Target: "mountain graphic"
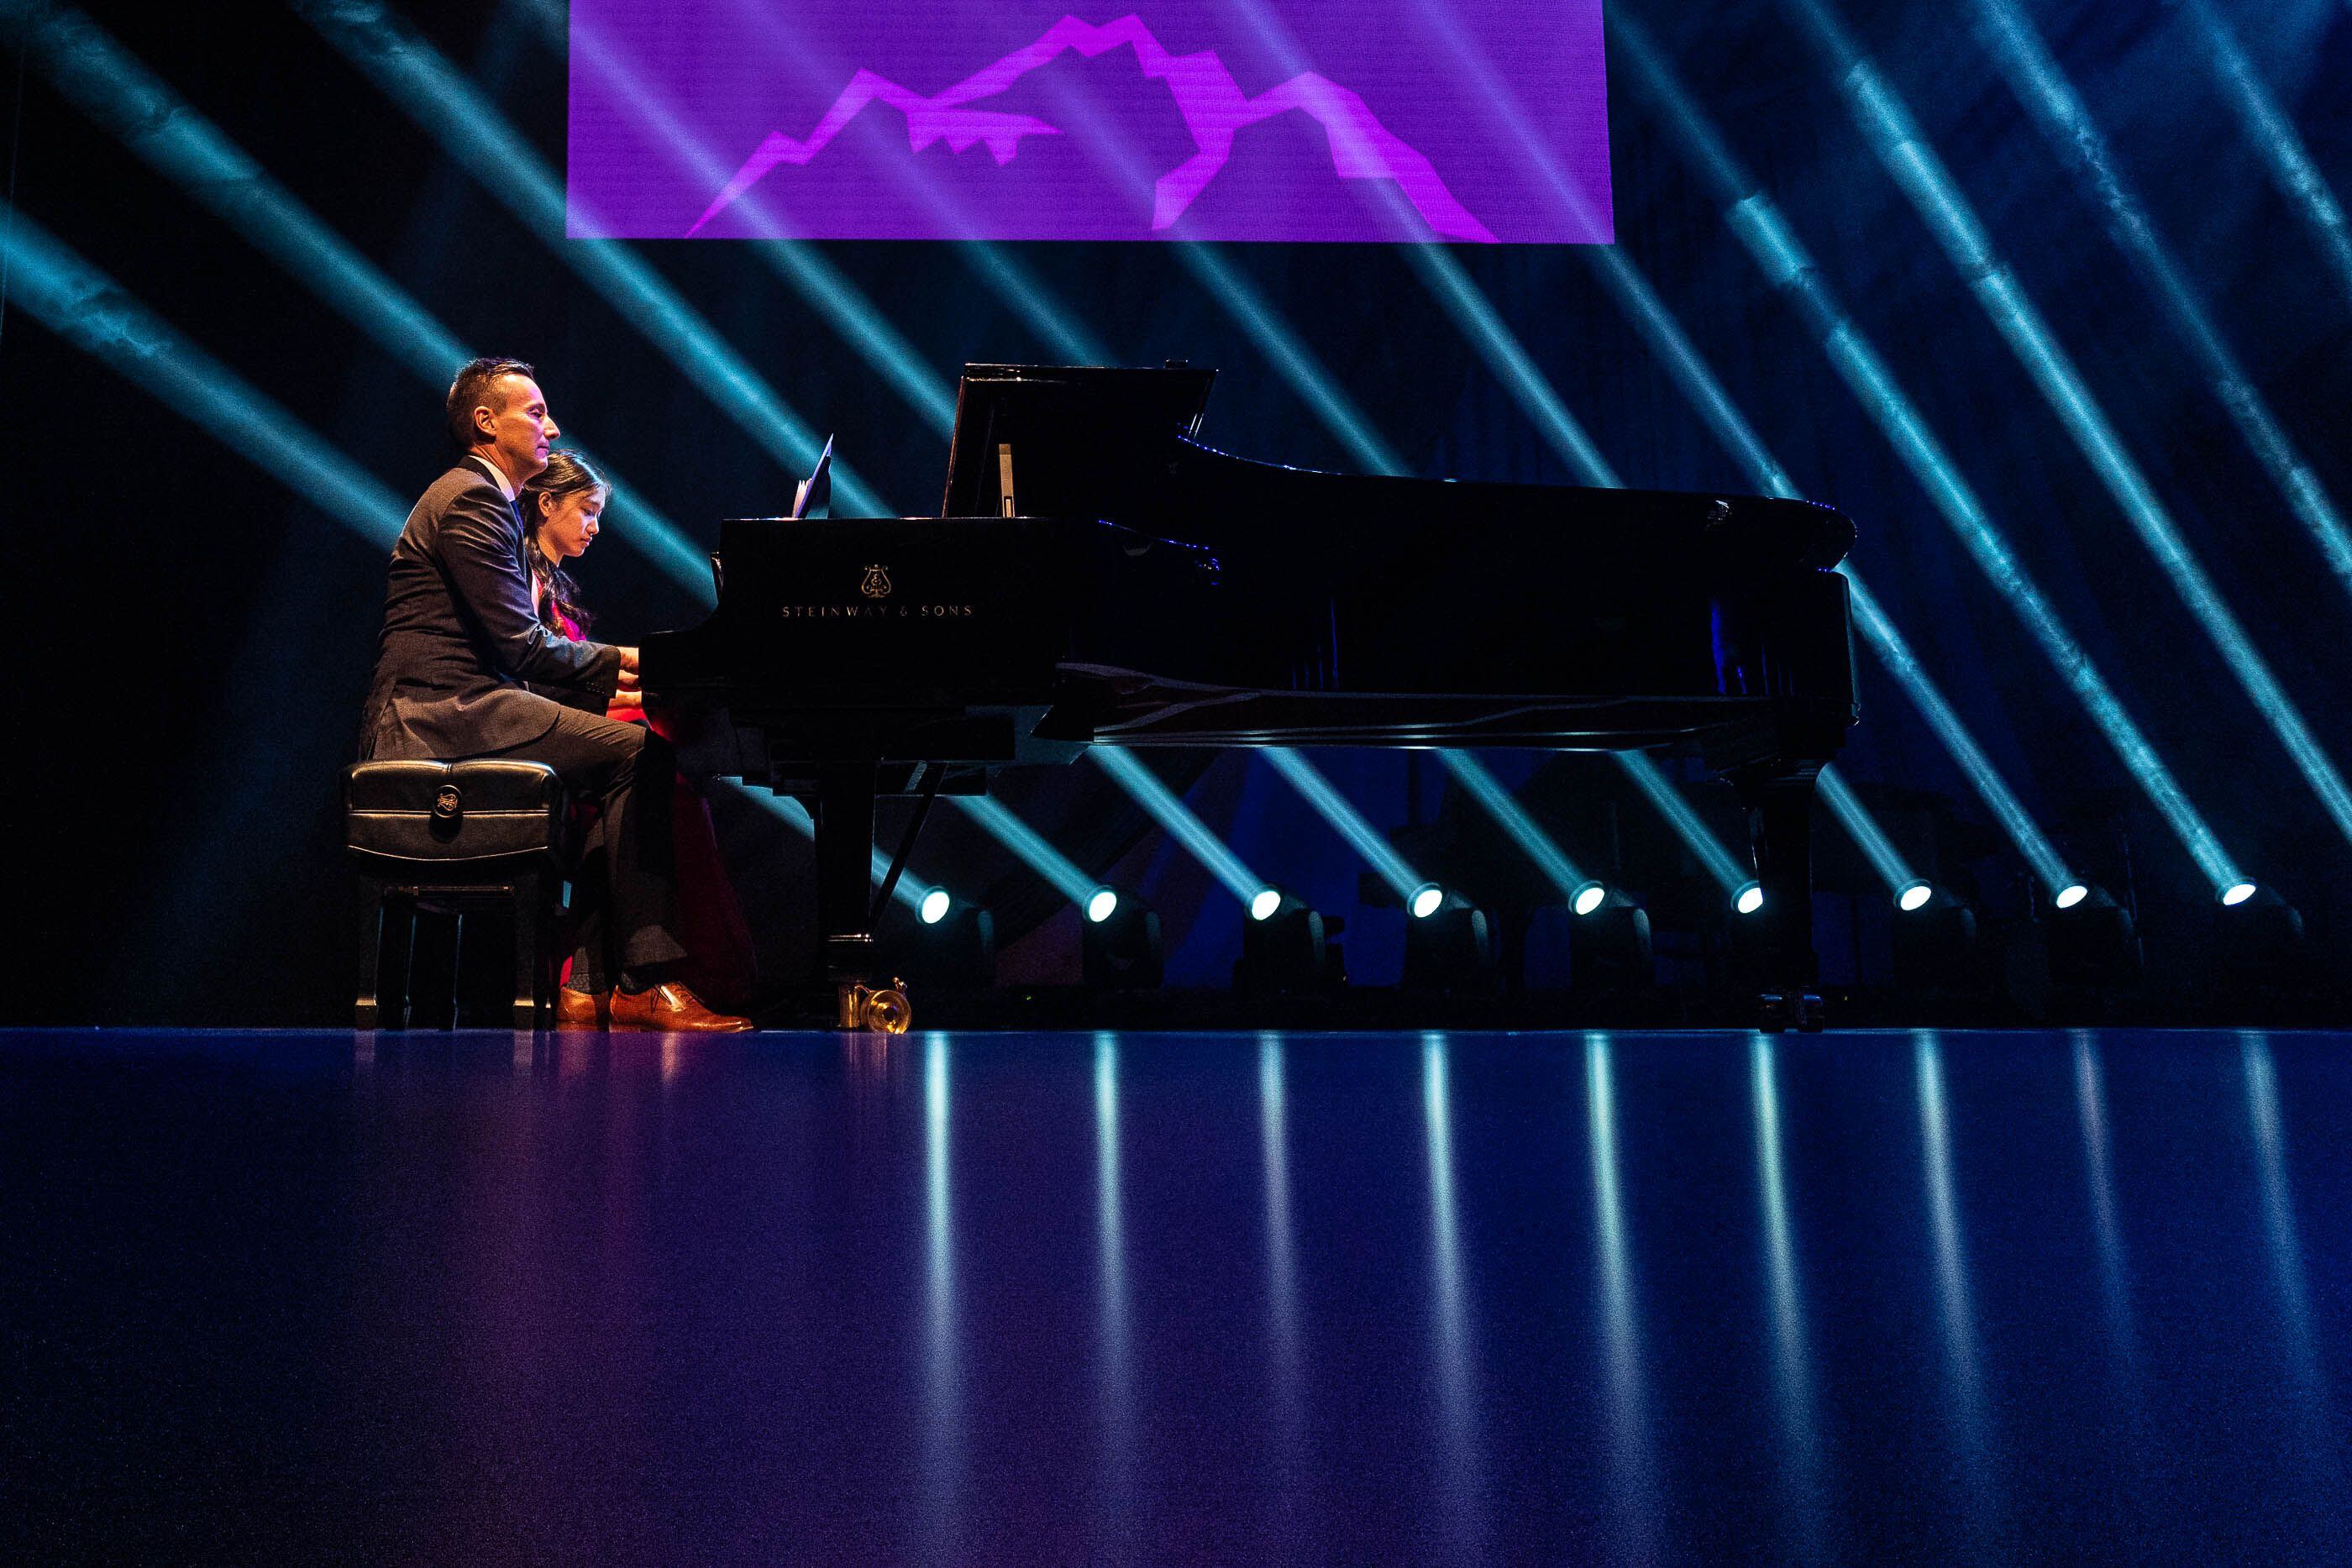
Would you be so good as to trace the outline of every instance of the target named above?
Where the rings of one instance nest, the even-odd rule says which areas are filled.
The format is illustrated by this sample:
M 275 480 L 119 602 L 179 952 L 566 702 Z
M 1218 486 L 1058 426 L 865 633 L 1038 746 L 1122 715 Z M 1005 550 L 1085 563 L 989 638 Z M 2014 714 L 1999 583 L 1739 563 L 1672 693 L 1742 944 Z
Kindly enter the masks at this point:
M 1033 116 L 971 108 L 973 102 L 1003 94 L 1024 77 L 1073 50 L 1088 59 L 1122 46 L 1132 47 L 1144 77 L 1164 81 L 1198 151 L 1156 181 L 1151 228 L 1161 231 L 1175 222 L 1228 162 L 1238 131 L 1293 110 L 1312 116 L 1325 131 L 1339 178 L 1391 180 L 1433 232 L 1447 238 L 1493 244 L 1496 237 L 1453 196 L 1426 157 L 1388 131 L 1358 94 L 1314 72 L 1303 72 L 1254 98 L 1247 97 L 1213 51 L 1172 57 L 1136 15 L 1097 26 L 1066 15 L 1035 41 L 929 98 L 861 68 L 804 141 L 772 131 L 686 234 L 695 235 L 780 162 L 804 166 L 868 105 L 878 101 L 906 115 L 911 150 L 918 152 L 942 140 L 958 154 L 983 141 L 999 167 L 1013 160 L 1024 137 L 1062 134 L 1058 128 Z

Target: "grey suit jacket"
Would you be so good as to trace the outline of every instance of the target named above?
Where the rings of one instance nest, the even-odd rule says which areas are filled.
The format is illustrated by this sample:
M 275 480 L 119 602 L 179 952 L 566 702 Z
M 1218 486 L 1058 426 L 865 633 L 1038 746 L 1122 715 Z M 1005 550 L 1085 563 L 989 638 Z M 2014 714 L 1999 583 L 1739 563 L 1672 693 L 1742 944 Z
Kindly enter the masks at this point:
M 598 709 L 618 685 L 620 653 L 611 645 L 569 640 L 542 624 L 534 612 L 532 587 L 522 555 L 529 543 L 519 512 L 506 499 L 484 461 L 470 456 L 441 476 L 415 505 L 392 553 L 385 613 L 359 747 L 361 758 L 425 758 L 453 759 L 521 747 L 547 734 L 561 709 L 558 702 L 526 688 L 526 684 L 557 692 L 575 706 Z

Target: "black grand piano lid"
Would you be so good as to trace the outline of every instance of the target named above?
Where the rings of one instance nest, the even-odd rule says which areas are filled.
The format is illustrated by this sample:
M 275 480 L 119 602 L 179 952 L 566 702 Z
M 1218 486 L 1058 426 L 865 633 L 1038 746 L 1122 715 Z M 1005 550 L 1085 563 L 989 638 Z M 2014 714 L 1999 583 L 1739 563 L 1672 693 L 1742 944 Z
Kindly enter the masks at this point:
M 1696 493 L 1331 473 L 1238 456 L 1202 444 L 1199 433 L 1215 371 L 1174 361 L 1160 369 L 968 364 L 960 383 L 942 517 L 999 516 L 1001 509 L 1000 448 L 1010 447 L 1016 505 L 1022 516 L 1104 519 L 1219 550 L 1291 547 L 1313 552 L 1340 546 L 1358 556 L 1411 555 L 1451 524 L 1468 523 L 1528 562 L 1574 538 L 1580 570 L 1592 568 L 1592 549 L 1644 559 L 1649 572 L 1739 580 L 1785 570 L 1831 570 L 1855 542 L 1854 524 L 1836 508 L 1802 499 L 1716 491 Z M 1233 525 L 1261 517 L 1281 520 L 1276 532 Z M 1317 525 L 1344 518 L 1344 537 Z
M 999 446 L 1013 446 L 1016 502 L 1025 516 L 1087 515 L 1087 498 L 1122 493 L 1134 485 L 1139 465 L 1174 436 L 1196 437 L 1216 371 L 1173 361 L 1160 369 L 967 364 L 960 382 L 941 517 L 995 516 L 1000 510 Z M 1055 452 L 1050 474 L 1038 470 L 1035 491 L 1024 485 L 1019 455 L 1025 437 L 1042 438 Z

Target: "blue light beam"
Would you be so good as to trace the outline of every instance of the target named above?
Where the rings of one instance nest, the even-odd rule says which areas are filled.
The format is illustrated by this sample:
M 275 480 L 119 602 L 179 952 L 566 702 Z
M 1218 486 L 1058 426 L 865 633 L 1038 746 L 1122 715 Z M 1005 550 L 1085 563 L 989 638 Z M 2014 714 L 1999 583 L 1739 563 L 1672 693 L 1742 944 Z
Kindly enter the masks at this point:
M 798 241 L 775 239 L 747 242 L 756 256 L 790 286 L 940 435 L 952 432 L 955 407 L 939 372 L 851 281 L 818 252 Z M 724 188 L 735 169 L 677 118 L 668 104 L 649 91 L 645 74 L 617 56 L 600 32 L 583 20 L 568 28 L 572 54 L 608 84 L 613 98 L 645 128 L 687 175 L 707 189 Z M 566 10 L 552 0 L 530 0 L 527 7 L 546 43 L 559 54 L 566 52 Z
M 2318 549 L 2341 587 L 2352 594 L 2352 534 L 2310 465 L 2286 434 L 2161 239 L 2145 205 L 2122 176 L 2111 146 L 2032 25 L 2012 0 L 1977 0 L 1983 32 L 2004 74 L 2058 154 L 2105 213 L 2110 235 L 2137 267 L 2238 431 Z
M 133 382 L 313 505 L 379 548 L 389 549 L 404 526 L 407 507 L 385 487 L 283 407 L 194 345 L 17 208 L 14 208 L 0 246 L 0 260 L 20 303 L 54 333 Z
M 1418 892 L 1429 885 L 1327 779 L 1299 754 L 1283 747 L 1262 748 L 1259 754 L 1297 789 L 1305 800 L 1387 882 L 1409 908 Z
M 2226 604 L 2077 370 L 1992 244 L 1990 235 L 1902 102 L 1822 0 L 1785 0 L 1835 75 L 1854 119 L 1888 172 L 1931 230 L 1993 326 L 2042 392 L 2045 400 L 2291 758 L 2343 838 L 2352 843 L 2352 793 L 2232 612 Z
M 1173 246 L 1178 257 L 1260 349 L 1274 370 L 1360 465 L 1373 475 L 1398 476 L 1407 472 L 1401 460 L 1312 351 L 1247 277 L 1230 264 L 1215 247 L 1202 243 L 1179 242 Z
M 822 444 L 807 424 L 721 335 L 634 251 L 618 242 L 567 239 L 565 200 L 560 181 L 530 149 L 530 143 L 461 72 L 377 0 L 296 0 L 296 9 L 341 54 L 400 105 L 570 267 L 693 380 L 693 383 L 786 471 L 803 476 L 814 464 Z M 874 516 L 894 515 L 866 482 L 838 460 L 833 466 L 834 487 L 847 507 Z
M 1727 895 L 1737 897 L 1754 879 L 1750 873 L 1712 831 L 1664 774 L 1654 758 L 1643 752 L 1620 751 L 1612 753 L 1625 772 L 1657 808 Z
M 1677 134 L 1690 164 L 1713 187 L 1728 227 L 1772 287 L 1786 295 L 1817 337 L 1825 355 L 1987 579 L 2003 595 L 2124 766 L 2217 892 L 2242 881 L 2233 862 L 2092 660 L 2019 560 L 2012 547 L 1884 361 L 1832 292 L 1822 274 L 1772 201 L 1738 161 L 1643 29 L 1618 8 L 1607 23 L 1643 89 Z
M 971 817 L 992 836 L 1074 904 L 1084 907 L 1100 885 L 998 800 L 986 796 L 950 796 L 946 798 Z
M 1800 494 L 1779 461 L 1771 455 L 1642 269 L 1621 245 L 1576 247 L 1695 410 L 1764 494 L 1794 498 Z M 2054 892 L 2073 882 L 2049 841 L 1971 734 L 1849 562 L 1843 567 L 1864 636 L 2033 870 Z M 1591 227 L 1596 218 L 1579 186 L 1566 175 L 1507 80 L 1445 6 L 1423 0 L 1422 17 L 1445 42 L 1460 68 L 1479 85 L 1479 100 L 1498 118 L 1512 144 L 1528 150 L 1554 195 L 1578 223 Z
M 767 789 L 751 787 L 740 780 L 728 778 L 725 782 L 814 841 L 815 830 L 814 819 L 805 805 L 795 797 L 780 795 Z M 934 891 L 944 891 L 922 883 L 903 869 L 892 896 L 899 903 L 919 914 L 925 899 Z M 891 858 L 877 847 L 871 853 L 871 880 L 877 887 L 887 878 Z
M 1407 470 L 1308 347 L 1251 280 L 1212 245 L 1179 240 L 1169 245 L 1178 260 L 1255 345 L 1272 369 L 1357 463 L 1371 473 L 1398 476 Z M 1084 139 L 1118 165 L 1123 177 L 1138 186 L 1149 186 L 1155 177 L 1130 138 L 1076 95 L 1064 93 L 1055 101 L 1056 117 L 1083 133 Z
M 1114 747 L 1095 746 L 1090 747 L 1087 755 L 1247 908 L 1267 887 L 1223 841 L 1220 840 L 1172 789 L 1131 752 Z
M 2204 47 L 2196 51 L 2212 67 L 2239 114 L 2248 141 L 2267 167 L 2274 185 L 2303 217 L 2334 272 L 2338 289 L 2352 302 L 2352 225 L 2290 118 L 2283 111 L 2229 25 L 2203 0 L 2181 0 L 2179 7 L 2200 32 Z
M 1897 893 L 1919 882 L 1901 855 L 1834 768 L 1823 766 L 1816 779 L 1821 797 L 1855 841 L 1890 891 Z
M 56 87 L 79 110 L 194 198 L 437 391 L 472 353 L 425 308 L 314 214 L 206 118 L 84 15 L 68 7 L 42 9 L 28 0 L 0 0 L 0 20 L 22 24 L 29 15 L 38 37 L 27 37 L 24 47 Z M 626 512 L 630 526 L 612 530 L 614 537 L 644 554 L 672 580 L 707 604 L 712 597 L 707 557 L 677 526 L 638 497 L 608 465 L 597 461 L 611 488 L 611 509 Z
M 1450 774 L 1469 791 L 1530 859 L 1572 909 L 1578 892 L 1591 883 L 1475 755 L 1463 751 L 1442 748 L 1437 755 Z

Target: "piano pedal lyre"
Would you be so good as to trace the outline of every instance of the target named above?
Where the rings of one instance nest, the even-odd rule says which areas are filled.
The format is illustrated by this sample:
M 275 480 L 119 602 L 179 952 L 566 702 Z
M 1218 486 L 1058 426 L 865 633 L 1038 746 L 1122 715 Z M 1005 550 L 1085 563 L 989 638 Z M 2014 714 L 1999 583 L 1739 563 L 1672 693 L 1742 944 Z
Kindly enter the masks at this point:
M 911 1005 L 904 980 L 894 977 L 888 988 L 869 988 L 862 983 L 844 982 L 837 984 L 837 1027 L 845 1030 L 898 1035 L 908 1033 L 911 1024 Z

